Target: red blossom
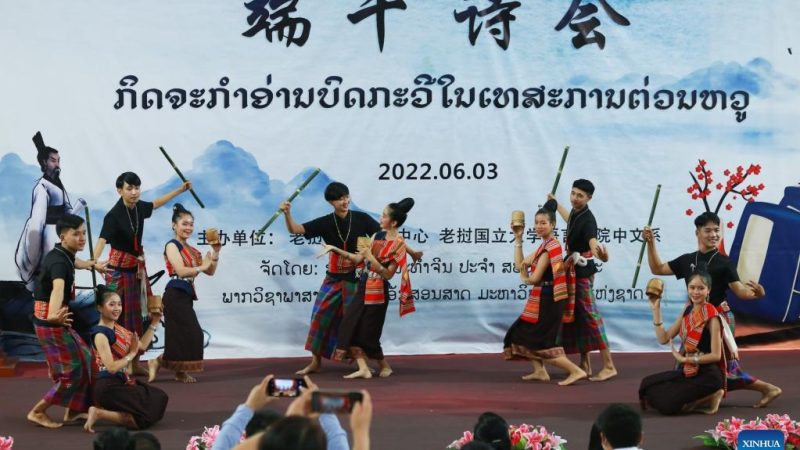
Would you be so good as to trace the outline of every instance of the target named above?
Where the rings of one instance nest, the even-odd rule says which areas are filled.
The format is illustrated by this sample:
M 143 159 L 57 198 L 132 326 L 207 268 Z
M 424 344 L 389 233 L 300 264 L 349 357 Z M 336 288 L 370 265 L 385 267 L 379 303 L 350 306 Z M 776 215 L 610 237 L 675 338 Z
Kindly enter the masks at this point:
M 691 186 L 687 188 L 687 193 L 690 193 L 691 194 L 694 189 L 694 186 Z
M 717 183 L 715 187 L 716 187 L 717 190 L 721 190 L 723 187 L 722 183 Z
M 758 186 L 759 191 L 760 190 L 763 190 L 765 187 L 766 186 L 762 183 L 761 182 Z
M 727 224 L 727 228 L 731 229 L 732 227 L 733 229 L 734 223 L 729 221 Z
M 732 204 L 728 203 L 727 205 L 726 203 L 725 209 L 727 210 L 731 210 L 733 208 Z
M 705 177 L 703 173 L 699 173 L 697 177 L 699 180 L 703 180 Z
M 701 166 L 705 166 L 706 164 L 706 160 L 701 159 L 702 160 L 699 160 L 700 167 Z
M 727 169 L 723 172 L 725 176 L 729 176 L 731 174 L 730 170 Z
M 698 194 L 697 193 L 693 193 L 691 197 L 692 197 L 693 200 L 695 200 L 699 198 Z
M 692 209 L 687 209 L 685 212 L 687 216 L 692 216 L 694 213 Z
M 699 165 L 695 167 L 695 172 L 699 173 L 703 171 L 703 167 Z

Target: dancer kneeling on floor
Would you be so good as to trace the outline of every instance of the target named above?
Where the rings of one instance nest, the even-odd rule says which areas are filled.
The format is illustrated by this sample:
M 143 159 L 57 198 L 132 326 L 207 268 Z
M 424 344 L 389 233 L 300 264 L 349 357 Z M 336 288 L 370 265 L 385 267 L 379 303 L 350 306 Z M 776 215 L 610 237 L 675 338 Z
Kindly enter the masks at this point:
M 719 404 L 725 392 L 726 368 L 725 357 L 723 352 L 722 319 L 717 309 L 708 302 L 711 285 L 711 276 L 702 270 L 691 274 L 688 279 L 688 290 L 690 303 L 683 312 L 668 329 L 664 329 L 660 306 L 661 297 L 648 289 L 648 296 L 653 315 L 653 323 L 659 343 L 664 344 L 670 343 L 673 355 L 679 364 L 677 369 L 647 376 L 642 380 L 639 391 L 640 401 L 643 409 L 651 407 L 666 415 L 697 411 L 713 414 L 718 410 Z M 681 337 L 683 353 L 676 351 L 672 344 L 672 340 L 677 334 Z
M 151 323 L 141 338 L 117 323 L 122 311 L 122 300 L 118 294 L 103 285 L 98 285 L 96 292 L 96 300 L 101 320 L 91 331 L 92 339 L 99 368 L 99 373 L 93 388 L 95 406 L 89 408 L 89 416 L 84 428 L 90 432 L 94 432 L 93 427 L 97 420 L 104 420 L 133 429 L 144 429 L 159 421 L 163 416 L 169 398 L 164 391 L 133 379 L 128 371 L 128 364 L 149 347 L 161 317 L 158 313 L 151 314 Z

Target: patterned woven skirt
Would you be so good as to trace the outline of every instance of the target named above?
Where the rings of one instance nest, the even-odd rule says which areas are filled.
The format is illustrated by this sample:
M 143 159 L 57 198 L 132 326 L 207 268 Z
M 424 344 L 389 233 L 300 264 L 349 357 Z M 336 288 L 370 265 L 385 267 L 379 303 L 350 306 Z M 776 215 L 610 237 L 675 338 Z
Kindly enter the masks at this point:
M 181 372 L 201 372 L 203 368 L 203 357 L 204 335 L 194 310 L 192 296 L 183 290 L 175 288 L 167 288 L 163 297 L 165 332 L 164 351 L 161 364 L 164 368 Z
M 595 302 L 592 284 L 592 278 L 576 278 L 575 322 L 563 324 L 561 338 L 565 354 L 586 353 L 596 350 L 602 350 L 608 348 L 608 343 L 602 318 Z
M 137 277 L 136 268 L 131 269 L 119 269 L 109 270 L 106 274 L 106 283 L 109 289 L 116 291 L 122 301 L 122 313 L 119 318 L 118 323 L 125 328 L 141 336 L 143 332 L 141 289 L 141 282 Z
M 63 406 L 77 412 L 87 412 L 90 405 L 89 395 L 92 360 L 92 354 L 90 349 L 78 334 L 72 329 L 59 326 L 49 326 L 35 325 L 35 332 L 45 354 L 50 375 L 54 383 L 53 387 L 46 393 L 43 399 L 50 404 Z
M 337 337 L 345 309 L 351 304 L 355 295 L 357 285 L 356 281 L 337 279 L 327 274 L 323 282 L 313 307 L 310 327 L 306 342 L 305 349 L 311 351 L 314 355 L 330 359 L 334 356 L 337 344 Z
M 671 415 L 681 413 L 684 405 L 703 398 L 723 388 L 724 382 L 724 374 L 717 364 L 703 364 L 695 377 L 685 377 L 682 370 L 673 370 L 650 375 L 644 378 L 640 384 L 639 395 L 642 405 L 651 407 L 665 415 Z
M 539 320 L 535 323 L 531 323 L 518 318 L 507 331 L 504 341 L 504 358 L 508 360 L 517 359 L 549 359 L 565 355 L 564 350 L 558 343 L 562 327 L 561 321 L 566 301 L 553 302 L 553 286 L 543 286 L 541 293 Z
M 377 360 L 382 360 L 384 356 L 380 342 L 389 302 L 385 301 L 379 304 L 364 304 L 364 298 L 366 282 L 364 278 L 362 282 L 358 283 L 356 293 L 352 301 L 345 310 L 344 317 L 339 328 L 337 348 L 333 359 L 345 361 L 355 358 L 367 358 Z M 389 284 L 384 282 L 384 300 L 389 298 L 388 288 Z

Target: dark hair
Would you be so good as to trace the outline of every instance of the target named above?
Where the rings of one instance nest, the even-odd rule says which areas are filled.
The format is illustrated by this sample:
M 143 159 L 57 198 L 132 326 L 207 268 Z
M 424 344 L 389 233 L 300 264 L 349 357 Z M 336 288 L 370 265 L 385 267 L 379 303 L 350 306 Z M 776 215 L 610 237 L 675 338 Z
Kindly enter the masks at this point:
M 591 181 L 584 179 L 578 179 L 573 182 L 572 187 L 579 189 L 585 192 L 590 196 L 592 196 L 595 190 L 595 187 Z
M 703 227 L 709 223 L 713 223 L 715 225 L 720 226 L 721 221 L 718 215 L 714 213 L 707 211 L 697 216 L 694 221 L 695 226 L 698 230 Z
M 146 432 L 139 432 L 131 436 L 127 449 L 128 450 L 161 450 L 161 446 L 159 441 L 153 434 Z
M 301 450 L 326 450 L 327 446 L 327 439 L 322 429 L 319 424 L 306 417 L 298 416 L 290 416 L 282 418 L 270 425 L 264 434 L 260 439 L 258 445 L 258 450 L 282 450 L 286 449 Z
M 40 168 L 44 173 L 46 169 L 46 162 L 49 158 L 50 153 L 58 153 L 58 150 L 51 147 L 46 146 L 43 140 L 41 132 L 37 131 L 37 132 L 32 139 L 37 149 L 37 160 L 40 165 Z
M 636 410 L 627 405 L 615 403 L 608 406 L 598 417 L 596 423 L 600 431 L 614 448 L 629 447 L 634 447 L 638 445 L 641 440 L 642 430 L 641 416 Z
M 245 436 L 249 437 L 263 431 L 276 421 L 283 417 L 280 413 L 268 408 L 263 408 L 254 412 L 252 417 L 245 427 Z
M 535 215 L 546 215 L 548 218 L 551 224 L 556 225 L 556 216 L 555 212 L 557 208 L 557 203 L 554 199 L 550 199 L 540 208 L 536 211 Z
M 480 441 L 471 441 L 464 445 L 460 450 L 494 450 L 490 444 Z
M 132 172 L 125 172 L 118 176 L 115 184 L 118 189 L 123 188 L 125 183 L 126 183 L 132 186 L 141 186 L 141 181 L 138 175 Z
M 95 302 L 97 306 L 103 306 L 107 300 L 111 298 L 113 295 L 117 295 L 116 291 L 109 288 L 106 285 L 100 284 L 95 287 Z
M 704 268 L 700 267 L 695 269 L 686 279 L 687 285 L 696 278 L 701 278 L 706 287 L 711 288 L 713 283 L 712 278 L 709 272 Z
M 56 224 L 56 231 L 57 235 L 61 235 L 62 231 L 66 231 L 70 229 L 77 229 L 84 223 L 84 219 L 76 215 L 72 214 L 65 214 L 59 218 Z
M 180 203 L 175 203 L 172 208 L 173 213 L 172 218 L 172 223 L 177 223 L 180 217 L 187 214 L 193 217 L 193 214 L 189 211 Z
M 484 442 L 490 444 L 493 449 L 498 450 L 511 450 L 511 443 L 509 435 L 509 424 L 500 416 L 491 412 L 486 412 L 480 415 L 473 431 L 474 436 L 474 440 Z
M 344 184 L 340 182 L 331 182 L 326 188 L 324 193 L 324 197 L 326 201 L 332 201 L 337 200 L 345 196 L 349 195 L 349 191 L 348 187 Z
M 126 450 L 130 440 L 130 434 L 127 429 L 120 427 L 112 427 L 98 434 L 93 441 L 93 450 Z
M 590 434 L 588 446 L 588 450 L 604 450 L 602 444 L 602 438 L 600 434 L 600 429 L 596 421 L 592 425 L 590 432 Z
M 414 204 L 414 200 L 411 198 L 405 198 L 399 202 L 395 203 L 390 203 L 388 206 L 388 215 L 391 221 L 397 221 L 397 227 L 401 227 L 407 218 L 407 213 L 413 208 Z

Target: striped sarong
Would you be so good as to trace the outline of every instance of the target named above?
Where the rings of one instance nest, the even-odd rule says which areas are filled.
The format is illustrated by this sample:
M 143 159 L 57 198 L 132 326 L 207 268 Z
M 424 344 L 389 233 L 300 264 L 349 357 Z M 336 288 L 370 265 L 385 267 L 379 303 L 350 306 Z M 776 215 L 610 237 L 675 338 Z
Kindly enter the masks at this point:
M 52 405 L 59 405 L 77 412 L 87 412 L 90 405 L 89 393 L 92 362 L 92 354 L 90 349 L 74 329 L 58 326 L 49 326 L 34 324 L 35 332 L 45 354 L 50 375 L 54 383 L 53 387 L 44 395 L 43 400 Z
M 743 370 L 739 359 L 735 359 L 731 357 L 727 359 L 726 377 L 727 387 L 728 391 L 743 389 L 757 381 L 758 379 Z M 721 315 L 727 322 L 732 334 L 735 334 L 735 322 L 734 315 L 727 303 L 723 301 L 717 308 Z
M 106 273 L 106 283 L 109 289 L 116 291 L 122 301 L 123 310 L 118 322 L 123 327 L 139 335 L 143 335 L 142 304 L 143 300 L 142 283 L 148 287 L 145 295 L 152 295 L 149 285 L 140 278 L 137 274 L 141 269 L 142 275 L 146 280 L 146 272 L 142 264 L 135 256 L 112 248 L 109 258 L 109 269 Z
M 592 277 L 588 278 L 576 278 L 574 322 L 564 324 L 562 328 L 562 343 L 566 354 L 587 353 L 596 350 L 602 350 L 608 348 L 608 342 L 604 327 L 603 320 L 595 303 L 592 285 Z
M 357 282 L 328 274 L 322 284 L 313 307 L 310 328 L 306 342 L 305 349 L 311 351 L 315 355 L 331 359 L 336 351 L 338 330 L 343 317 L 345 308 L 351 303 L 355 295 L 357 287 Z

